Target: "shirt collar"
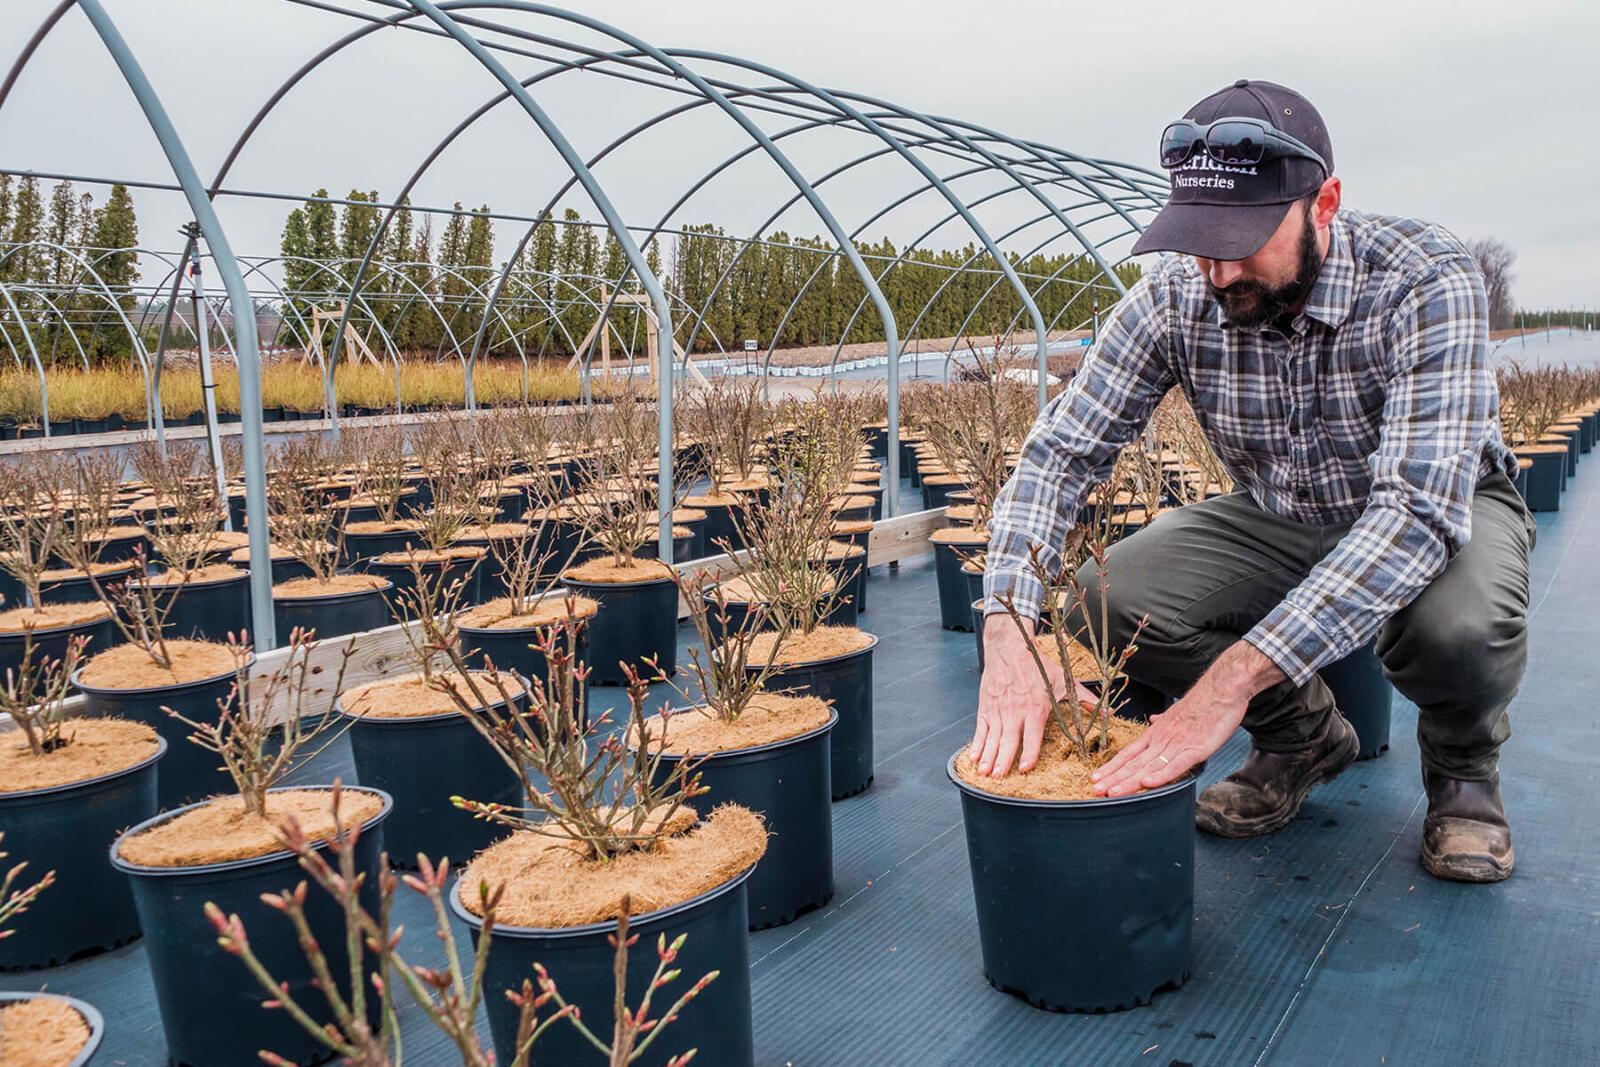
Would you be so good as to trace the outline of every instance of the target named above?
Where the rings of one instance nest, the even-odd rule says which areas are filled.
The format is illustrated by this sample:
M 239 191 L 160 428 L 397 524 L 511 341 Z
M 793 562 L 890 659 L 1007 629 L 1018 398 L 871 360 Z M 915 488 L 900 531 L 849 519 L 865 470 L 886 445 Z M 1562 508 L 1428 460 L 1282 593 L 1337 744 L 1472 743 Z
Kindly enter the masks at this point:
M 1329 227 L 1329 246 L 1322 268 L 1304 306 L 1303 315 L 1336 329 L 1348 318 L 1353 309 L 1355 294 L 1355 265 L 1349 229 L 1341 214 L 1336 214 Z

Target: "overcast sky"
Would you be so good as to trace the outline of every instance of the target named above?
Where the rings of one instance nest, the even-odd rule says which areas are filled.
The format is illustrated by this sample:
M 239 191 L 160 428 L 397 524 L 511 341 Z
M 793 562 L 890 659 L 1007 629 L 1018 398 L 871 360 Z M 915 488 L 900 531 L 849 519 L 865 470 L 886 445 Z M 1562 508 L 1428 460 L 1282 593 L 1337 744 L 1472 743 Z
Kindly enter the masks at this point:
M 581 9 L 660 45 L 730 52 L 785 69 L 825 86 L 857 91 L 1090 155 L 1153 166 L 1158 130 L 1202 96 L 1240 76 L 1278 80 L 1306 94 L 1328 121 L 1347 206 L 1434 219 L 1465 238 L 1497 236 L 1517 251 L 1515 295 L 1523 306 L 1600 304 L 1595 254 L 1599 213 L 1583 184 L 1600 170 L 1595 117 L 1600 6 L 1567 0 L 1287 3 L 1152 0 L 1082 4 L 1020 0 L 811 0 L 804 4 L 719 0 L 586 0 Z M 391 31 L 305 83 L 241 158 L 228 183 L 233 187 L 302 193 L 376 187 L 389 194 L 439 137 L 494 90 L 480 68 L 419 34 Z M 288 71 L 353 23 L 277 0 L 106 0 L 169 107 L 207 180 L 242 125 Z M 73 12 L 39 54 L 0 115 L 0 166 L 171 180 L 141 119 L 80 14 Z M 506 113 L 488 120 L 444 156 L 415 194 L 421 200 L 532 213 L 550 195 L 557 165 L 525 117 Z M 614 160 L 599 173 L 631 222 L 651 222 L 696 174 L 740 144 L 726 119 L 687 120 Z M 639 93 L 591 76 L 540 95 L 581 151 L 593 152 L 645 112 Z M 732 171 L 686 214 L 739 227 L 758 224 L 783 185 L 771 167 Z M 232 200 L 220 208 L 237 252 L 273 253 L 287 204 Z M 906 175 L 868 169 L 829 195 L 849 227 L 906 187 Z M 54 0 L 0 1 L 0 51 L 8 62 Z M 169 194 L 139 193 L 145 241 L 170 246 L 185 208 Z M 793 155 L 811 177 L 834 166 L 842 149 L 825 141 L 799 145 Z M 915 212 L 867 230 L 903 241 Z M 793 214 L 780 220 L 793 233 L 821 233 L 820 222 Z M 517 234 L 497 229 L 502 255 Z

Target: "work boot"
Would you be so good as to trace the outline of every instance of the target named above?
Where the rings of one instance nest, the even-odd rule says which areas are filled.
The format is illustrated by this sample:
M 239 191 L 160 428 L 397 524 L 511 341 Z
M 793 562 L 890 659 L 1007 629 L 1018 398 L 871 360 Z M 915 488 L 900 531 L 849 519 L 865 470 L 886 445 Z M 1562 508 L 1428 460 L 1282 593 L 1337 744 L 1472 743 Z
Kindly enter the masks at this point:
M 1454 779 L 1423 769 L 1423 778 L 1429 804 L 1422 835 L 1421 864 L 1431 875 L 1446 880 L 1476 883 L 1501 881 L 1513 873 L 1514 857 L 1510 832 L 1500 796 L 1497 770 L 1488 780 L 1478 781 Z
M 1356 759 L 1360 747 L 1354 728 L 1336 711 L 1323 741 L 1307 749 L 1286 753 L 1264 752 L 1252 746 L 1250 754 L 1240 769 L 1203 790 L 1197 800 L 1196 823 L 1201 830 L 1223 837 L 1249 837 L 1273 832 L 1290 822 L 1313 787 L 1333 780 Z

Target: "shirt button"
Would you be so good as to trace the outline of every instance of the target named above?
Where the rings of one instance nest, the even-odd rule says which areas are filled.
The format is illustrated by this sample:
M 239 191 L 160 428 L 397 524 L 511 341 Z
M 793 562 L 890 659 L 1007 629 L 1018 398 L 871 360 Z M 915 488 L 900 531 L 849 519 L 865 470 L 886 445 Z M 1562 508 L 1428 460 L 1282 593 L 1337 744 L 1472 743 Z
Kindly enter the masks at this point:
M 1296 490 L 1296 497 L 1302 501 L 1306 501 L 1310 499 L 1311 495 L 1309 489 L 1305 487 L 1301 487 Z
M 1289 427 L 1288 431 L 1291 436 L 1298 436 L 1300 432 L 1300 428 L 1297 424 L 1291 423 Z

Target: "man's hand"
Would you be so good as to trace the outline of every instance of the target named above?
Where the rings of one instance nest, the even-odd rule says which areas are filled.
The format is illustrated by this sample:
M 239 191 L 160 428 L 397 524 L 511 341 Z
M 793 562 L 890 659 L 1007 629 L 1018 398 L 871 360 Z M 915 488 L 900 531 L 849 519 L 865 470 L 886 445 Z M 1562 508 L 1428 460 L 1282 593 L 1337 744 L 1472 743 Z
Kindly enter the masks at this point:
M 1253 646 L 1239 640 L 1219 657 L 1183 698 L 1162 713 L 1152 717 L 1149 729 L 1091 776 L 1095 793 L 1115 797 L 1163 785 L 1175 780 L 1215 753 L 1241 724 L 1252 697 L 1287 677 L 1270 659 Z
M 1034 624 L 1025 618 L 1019 622 L 1004 613 L 989 615 L 984 624 L 985 668 L 980 685 L 980 700 L 975 733 L 968 752 L 981 773 L 999 778 L 1007 775 L 1020 750 L 1019 772 L 1027 772 L 1035 766 L 1051 709 L 1052 693 L 1048 691 L 1028 646 L 1034 635 Z M 1055 696 L 1067 693 L 1066 673 L 1047 658 L 1043 661 L 1051 674 L 1051 683 Z M 1074 681 L 1078 698 L 1094 702 L 1094 695 Z

